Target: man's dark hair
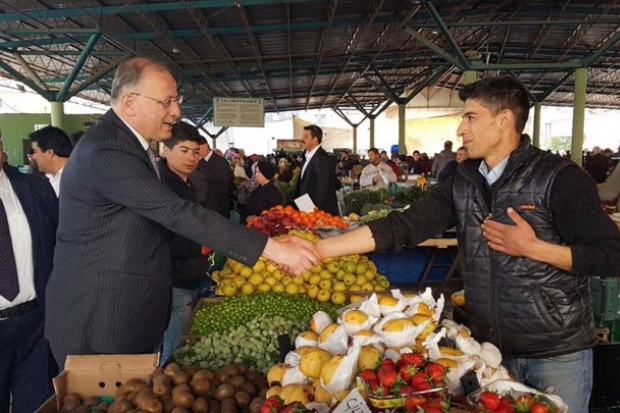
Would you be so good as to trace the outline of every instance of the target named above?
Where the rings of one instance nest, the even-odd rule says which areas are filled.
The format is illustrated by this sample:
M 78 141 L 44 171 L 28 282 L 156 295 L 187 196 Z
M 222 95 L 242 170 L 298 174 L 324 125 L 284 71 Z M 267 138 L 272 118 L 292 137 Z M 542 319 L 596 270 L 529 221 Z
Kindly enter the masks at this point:
M 464 86 L 459 92 L 459 98 L 464 102 L 469 99 L 477 101 L 495 114 L 503 110 L 510 110 L 515 115 L 515 128 L 517 133 L 522 133 L 525 127 L 529 114 L 530 107 L 527 90 L 521 82 L 513 77 L 509 76 L 498 76 L 485 78 L 474 83 Z
M 449 150 L 451 150 L 453 145 L 452 141 L 448 140 L 444 142 L 444 149 Z
M 319 144 L 322 143 L 322 139 L 323 133 L 322 129 L 318 126 L 314 125 L 307 125 L 309 126 L 304 126 L 303 129 L 309 131 L 311 135 L 311 137 L 316 138 L 317 138 Z
M 384 150 L 379 153 L 381 154 L 386 154 L 387 156 L 387 151 Z
M 47 126 L 29 134 L 29 138 L 31 142 L 36 142 L 43 152 L 52 149 L 55 155 L 60 157 L 67 158 L 70 156 L 73 147 L 67 134 L 62 129 L 52 126 Z
M 375 155 L 379 155 L 379 152 L 377 148 L 373 147 L 373 148 L 368 149 L 367 153 L 373 152 Z
M 83 135 L 86 132 L 82 131 L 78 131 L 73 133 L 69 136 L 69 137 L 72 144 L 75 147 L 79 140 Z
M 172 126 L 172 136 L 170 139 L 163 141 L 164 145 L 170 149 L 174 148 L 178 144 L 181 142 L 188 141 L 194 142 L 199 145 L 205 143 L 205 141 L 199 132 L 197 128 L 187 123 L 183 122 L 178 122 Z

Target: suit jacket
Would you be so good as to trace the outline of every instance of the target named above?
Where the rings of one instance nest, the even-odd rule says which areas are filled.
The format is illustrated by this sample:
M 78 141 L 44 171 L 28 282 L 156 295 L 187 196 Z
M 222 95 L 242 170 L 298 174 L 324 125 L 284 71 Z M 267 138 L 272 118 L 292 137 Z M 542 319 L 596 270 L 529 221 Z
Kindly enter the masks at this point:
M 308 193 L 314 204 L 322 210 L 330 213 L 333 215 L 339 215 L 336 193 L 337 188 L 335 170 L 335 166 L 329 156 L 321 146 L 310 160 L 299 182 L 298 186 L 297 197 Z
M 229 200 L 232 193 L 234 178 L 229 163 L 222 157 L 213 152 L 208 162 L 203 159 L 200 160 L 196 169 L 191 175 L 190 180 L 195 187 L 199 202 L 204 206 L 217 212 L 228 219 L 230 215 L 230 207 Z
M 265 236 L 234 223 L 192 201 L 182 199 L 160 182 L 146 153 L 137 138 L 117 115 L 110 109 L 95 125 L 91 126 L 80 140 L 63 171 L 61 184 L 60 211 L 53 271 L 47 289 L 47 310 L 45 334 L 53 346 L 91 351 L 97 353 L 139 353 L 150 352 L 161 343 L 168 321 L 171 294 L 169 230 L 231 258 L 252 266 L 260 255 L 267 241 Z
M 20 173 L 18 169 L 10 166 L 6 166 L 2 169 L 6 174 L 27 218 L 31 233 L 34 263 L 34 283 L 38 301 L 41 308 L 45 308 L 45 289 L 52 270 L 54 250 L 56 239 L 56 230 L 58 222 L 58 199 L 49 181 L 44 177 Z

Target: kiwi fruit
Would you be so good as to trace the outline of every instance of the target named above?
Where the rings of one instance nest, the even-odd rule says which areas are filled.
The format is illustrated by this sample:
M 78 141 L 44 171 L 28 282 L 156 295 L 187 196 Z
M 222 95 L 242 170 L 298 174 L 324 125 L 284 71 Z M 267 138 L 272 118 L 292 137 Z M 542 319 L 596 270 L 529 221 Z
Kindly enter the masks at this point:
M 72 412 L 76 410 L 81 404 L 81 402 L 78 398 L 78 400 L 72 399 L 68 399 L 68 400 L 64 402 L 62 407 L 62 411 L 67 412 Z
M 215 375 L 213 371 L 204 369 L 201 369 L 194 373 L 193 377 L 192 375 L 192 380 L 200 379 L 204 379 L 211 380 L 215 378 Z
M 192 408 L 193 405 L 195 400 L 194 395 L 190 392 L 177 392 L 173 394 L 173 400 L 174 404 L 178 407 L 183 407 L 188 409 Z
M 255 384 L 252 382 L 246 382 L 239 386 L 239 390 L 246 392 L 251 396 L 255 396 L 258 393 Z
M 177 372 L 181 371 L 181 370 L 180 366 L 176 363 L 173 362 L 173 363 L 168 364 L 164 369 L 164 374 L 170 375 L 172 376 Z
M 150 413 L 162 413 L 163 411 L 163 405 L 161 401 L 155 397 L 153 397 L 145 400 L 140 407 L 143 411 Z
M 171 392 L 171 394 L 174 398 L 174 395 L 180 392 L 191 393 L 191 389 L 189 385 L 187 383 L 183 383 L 174 387 Z
M 160 397 L 170 395 L 172 391 L 172 380 L 170 376 L 164 375 L 158 375 L 153 378 L 153 392 L 156 396 Z
M 232 364 L 237 370 L 239 373 L 245 375 L 249 370 L 249 368 L 247 364 L 241 362 L 237 362 Z
M 250 412 L 253 413 L 260 413 L 262 406 L 264 403 L 265 399 L 263 398 L 258 397 L 253 399 L 249 406 Z
M 185 372 L 181 371 L 177 372 L 172 375 L 172 380 L 175 385 L 177 385 L 185 383 L 189 383 L 191 380 L 191 378 L 189 374 Z
M 206 399 L 201 397 L 197 397 L 194 402 L 192 409 L 193 413 L 209 413 L 209 404 Z
M 108 409 L 108 413 L 125 413 L 134 408 L 134 406 L 129 400 L 125 399 L 119 399 L 110 405 Z
M 250 395 L 246 392 L 242 391 L 239 391 L 234 394 L 234 399 L 236 400 L 237 404 L 240 408 L 244 408 L 249 406 L 251 401 L 252 400 Z
M 236 388 L 238 388 L 247 381 L 243 375 L 235 375 L 230 378 L 228 382 L 230 384 Z
M 194 365 L 190 365 L 185 368 L 184 371 L 190 375 L 190 377 L 193 377 L 196 372 L 200 370 L 200 368 Z
M 220 405 L 219 401 L 212 399 L 210 400 L 209 401 L 209 413 L 220 413 L 221 409 L 221 405 Z
M 227 383 L 223 383 L 218 386 L 213 396 L 216 400 L 222 401 L 225 399 L 233 397 L 235 390 L 233 386 Z
M 190 386 L 193 393 L 198 396 L 203 396 L 208 395 L 211 389 L 211 383 L 206 379 L 195 379 L 191 381 Z

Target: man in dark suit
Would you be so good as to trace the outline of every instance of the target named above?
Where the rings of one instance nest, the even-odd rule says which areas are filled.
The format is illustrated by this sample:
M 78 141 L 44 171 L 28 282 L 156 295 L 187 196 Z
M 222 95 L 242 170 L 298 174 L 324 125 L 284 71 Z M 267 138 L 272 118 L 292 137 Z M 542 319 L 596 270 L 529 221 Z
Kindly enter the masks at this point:
M 0 347 L 0 413 L 28 413 L 35 411 L 53 392 L 51 379 L 57 374 L 57 367 L 43 334 L 45 288 L 52 269 L 52 261 L 58 217 L 58 199 L 48 180 L 42 177 L 20 173 L 16 168 L 6 165 L 0 168 Z M 0 153 L 3 146 L 0 140 Z
M 230 221 L 192 201 L 183 199 L 161 183 L 153 154 L 149 150 L 149 142 L 161 142 L 171 137 L 172 126 L 179 120 L 182 97 L 178 97 L 176 81 L 167 67 L 146 58 L 135 58 L 123 62 L 116 71 L 111 90 L 111 109 L 89 128 L 80 140 L 64 170 L 61 185 L 60 211 L 53 271 L 47 289 L 47 306 L 45 332 L 58 364 L 62 366 L 68 354 L 132 354 L 152 352 L 162 341 L 164 331 L 168 323 L 171 292 L 169 230 L 230 258 L 253 267 L 261 254 L 299 276 L 318 261 L 313 244 L 292 240 L 280 242 Z
M 230 200 L 234 186 L 234 177 L 229 164 L 226 159 L 212 151 L 209 144 L 205 139 L 200 146 L 200 160 L 196 169 L 190 176 L 190 181 L 195 188 L 198 200 L 203 206 L 212 210 L 227 218 L 230 216 Z
M 321 146 L 323 133 L 321 128 L 315 125 L 304 126 L 303 139 L 303 147 L 305 151 L 305 161 L 302 167 L 301 175 L 298 186 L 297 196 L 308 194 L 316 206 L 320 209 L 334 215 L 339 215 L 336 193 L 337 179 L 335 175 L 335 166 L 333 161 Z

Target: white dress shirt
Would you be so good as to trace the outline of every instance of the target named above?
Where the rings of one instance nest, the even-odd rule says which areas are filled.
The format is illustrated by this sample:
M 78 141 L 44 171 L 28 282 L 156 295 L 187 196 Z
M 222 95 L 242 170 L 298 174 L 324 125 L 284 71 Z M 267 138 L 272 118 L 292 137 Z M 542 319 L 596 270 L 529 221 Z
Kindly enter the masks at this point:
M 300 176 L 300 179 L 303 178 L 305 171 L 307 168 L 307 166 L 314 155 L 321 146 L 322 145 L 317 145 L 312 151 L 308 152 L 306 152 L 305 157 L 305 162 L 304 162 Z
M 27 218 L 6 174 L 0 168 L 0 197 L 6 211 L 16 264 L 20 291 L 16 298 L 11 303 L 0 295 L 0 310 L 12 307 L 16 305 L 30 301 L 36 298 L 34 282 L 34 268 L 32 244 L 32 239 L 29 224 Z
M 46 174 L 46 176 L 49 180 L 58 198 L 59 195 L 60 187 L 61 176 L 63 169 L 64 171 L 64 166 L 55 175 L 53 174 Z

